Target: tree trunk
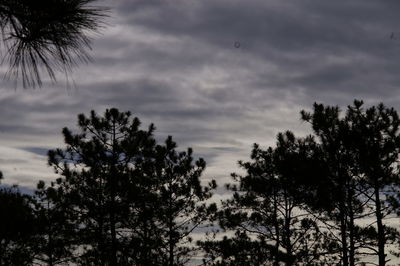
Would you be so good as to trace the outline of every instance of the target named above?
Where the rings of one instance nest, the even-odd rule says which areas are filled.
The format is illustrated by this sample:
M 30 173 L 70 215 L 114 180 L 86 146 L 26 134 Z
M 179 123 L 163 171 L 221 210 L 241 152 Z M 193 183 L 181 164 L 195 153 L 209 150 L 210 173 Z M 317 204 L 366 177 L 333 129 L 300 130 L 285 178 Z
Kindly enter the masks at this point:
M 291 235 L 290 226 L 291 220 L 290 201 L 288 198 L 286 191 L 284 195 L 285 199 L 285 245 L 287 256 L 286 266 L 290 266 L 293 265 L 294 261 L 293 260 L 293 255 L 291 239 Z
M 349 220 L 349 239 L 350 243 L 349 254 L 349 265 L 351 266 L 355 266 L 355 252 L 354 233 L 354 214 L 353 205 L 352 203 L 353 195 L 352 191 L 349 191 L 348 194 L 348 200 Z M 352 187 L 350 187 L 350 190 L 352 190 Z
M 343 198 L 340 201 L 340 208 L 339 212 L 340 220 L 341 240 L 342 244 L 342 264 L 343 266 L 347 266 L 349 265 L 348 261 L 347 244 L 347 238 L 346 234 L 347 228 L 346 223 L 345 208 L 345 204 Z
M 279 266 L 279 256 L 280 238 L 280 233 L 278 221 L 277 216 L 278 216 L 277 203 L 277 196 L 275 190 L 274 193 L 274 218 L 274 223 L 276 238 L 275 251 L 276 253 L 274 257 L 274 261 L 273 266 Z
M 116 236 L 115 219 L 114 204 L 115 198 L 114 200 L 114 195 L 112 195 L 110 210 L 110 219 L 111 239 L 112 243 L 110 244 L 112 245 L 111 252 L 111 261 L 110 265 L 113 266 L 117 266 L 117 250 L 116 246 L 117 246 Z
M 48 238 L 48 266 L 52 266 L 54 265 L 53 256 L 53 243 L 52 234 L 53 232 L 51 223 L 50 223 L 48 219 L 48 225 L 47 230 L 48 230 L 47 234 Z M 50 203 L 48 199 L 47 201 L 47 210 L 46 208 L 47 213 L 46 216 L 47 216 L 49 220 L 50 218 L 49 212 L 50 208 Z
M 112 160 L 110 169 L 111 171 L 109 178 L 110 178 L 109 182 L 110 186 L 110 220 L 111 242 L 111 252 L 110 265 L 113 266 L 117 266 L 117 248 L 116 231 L 115 208 L 115 181 L 117 173 L 116 174 L 115 166 L 117 163 L 117 157 L 115 149 L 116 135 L 116 123 L 117 122 L 113 121 L 112 147 Z
M 385 236 L 384 227 L 382 222 L 383 218 L 381 207 L 380 197 L 379 190 L 379 186 L 376 184 L 374 189 L 376 210 L 375 209 L 376 216 L 378 235 L 378 256 L 379 266 L 383 266 L 386 264 L 385 257 L 386 257 L 385 252 Z
M 342 170 L 339 161 L 339 165 L 337 171 L 337 177 L 339 182 L 339 186 L 338 187 L 340 191 L 339 206 L 339 212 L 340 226 L 342 250 L 342 265 L 345 266 L 349 266 L 348 252 L 347 235 L 347 227 L 346 206 L 346 197 L 347 199 L 346 191 L 346 183 L 344 178 L 342 174 Z
M 169 258 L 169 266 L 174 266 L 174 243 L 173 234 L 174 226 L 173 222 L 174 222 L 172 210 L 173 199 L 172 198 L 172 193 L 170 190 L 169 197 L 169 209 L 168 213 L 169 217 Z M 169 188 L 171 191 L 172 187 L 172 182 L 170 178 L 169 184 Z

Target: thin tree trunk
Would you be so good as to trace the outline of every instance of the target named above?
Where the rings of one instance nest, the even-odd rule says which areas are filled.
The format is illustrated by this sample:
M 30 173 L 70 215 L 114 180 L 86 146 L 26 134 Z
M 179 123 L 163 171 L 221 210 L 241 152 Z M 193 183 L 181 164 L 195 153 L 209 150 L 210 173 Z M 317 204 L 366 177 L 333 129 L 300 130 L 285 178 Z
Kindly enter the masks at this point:
M 117 246 L 116 236 L 115 219 L 114 204 L 115 198 L 114 200 L 114 195 L 112 195 L 110 210 L 110 218 L 111 234 L 112 248 L 111 253 L 112 251 L 111 258 L 111 266 L 117 266 L 117 251 L 116 244 Z
M 350 243 L 349 254 L 349 265 L 351 266 L 355 266 L 355 252 L 354 233 L 354 213 L 352 201 L 353 193 L 351 192 L 353 191 L 349 191 L 348 195 L 348 199 L 349 219 L 349 239 Z M 350 187 L 350 190 L 353 188 L 351 187 Z
M 383 218 L 382 214 L 380 198 L 379 189 L 378 185 L 376 184 L 374 189 L 376 210 L 375 209 L 376 216 L 378 235 L 378 256 L 379 266 L 383 266 L 386 264 L 385 257 L 386 257 L 385 252 L 385 236 L 384 227 L 382 222 Z
M 340 198 L 338 199 L 339 201 L 339 212 L 340 226 L 342 250 L 342 265 L 345 266 L 349 266 L 348 252 L 347 235 L 347 227 L 346 206 L 346 183 L 344 179 L 342 174 L 342 170 L 340 166 L 340 159 L 339 161 L 339 165 L 337 171 L 337 177 L 339 180 Z
M 111 167 L 110 180 L 109 180 L 111 196 L 110 207 L 110 220 L 111 242 L 112 240 L 111 247 L 111 266 L 117 266 L 117 247 L 116 232 L 115 209 L 115 180 L 116 176 L 115 165 L 117 162 L 115 149 L 116 133 L 115 125 L 116 123 L 117 122 L 113 121 L 113 125 L 112 146 L 112 153 L 113 159 Z
M 291 235 L 290 226 L 291 220 L 290 205 L 288 197 L 286 191 L 285 192 L 285 239 L 285 245 L 287 254 L 287 258 L 288 258 L 286 262 L 286 266 L 290 266 L 293 265 L 293 255 L 291 239 Z
M 48 255 L 49 259 L 48 262 L 48 266 L 52 266 L 54 265 L 53 258 L 53 244 L 52 233 L 52 229 L 51 224 L 48 224 Z M 49 201 L 47 201 L 47 210 L 49 213 L 50 206 Z M 47 217 L 49 217 L 49 215 L 47 212 Z
M 277 210 L 277 198 L 276 191 L 274 191 L 274 222 L 276 238 L 275 251 L 276 253 L 274 257 L 275 258 L 274 261 L 273 265 L 275 266 L 279 266 L 279 256 L 280 238 L 280 231 L 277 216 L 278 211 Z
M 291 243 L 290 236 L 290 218 L 285 218 L 285 231 L 286 245 L 287 257 L 286 266 L 290 266 L 293 265 L 293 255 Z
M 172 192 L 170 192 L 169 197 L 169 213 L 170 217 L 169 218 L 169 266 L 173 266 L 174 264 L 174 240 L 172 235 L 173 233 L 174 228 L 173 227 L 173 223 L 172 204 Z M 169 185 L 169 189 L 172 189 L 172 186 L 171 181 L 170 179 Z
M 348 266 L 349 264 L 348 260 L 347 245 L 347 238 L 346 234 L 347 232 L 345 210 L 345 206 L 343 198 L 340 201 L 340 208 L 339 212 L 340 220 L 341 240 L 342 244 L 342 265 L 344 266 Z
M 110 221 L 111 241 L 111 252 L 110 265 L 113 266 L 117 266 L 117 249 L 116 230 L 115 211 L 115 194 L 113 186 L 114 181 L 111 181 L 111 187 L 112 185 L 111 192 L 110 212 Z M 113 179 L 113 175 L 111 178 Z
M 174 264 L 174 248 L 172 234 L 172 228 L 170 228 L 169 243 L 169 266 L 173 266 Z

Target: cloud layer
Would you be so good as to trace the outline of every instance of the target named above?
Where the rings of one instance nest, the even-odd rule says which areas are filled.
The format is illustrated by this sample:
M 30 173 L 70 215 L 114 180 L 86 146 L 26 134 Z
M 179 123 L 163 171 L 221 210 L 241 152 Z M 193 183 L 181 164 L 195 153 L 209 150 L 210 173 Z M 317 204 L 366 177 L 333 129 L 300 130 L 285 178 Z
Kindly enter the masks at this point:
M 79 67 L 72 75 L 75 86 L 68 87 L 61 76 L 58 84 L 46 83 L 43 88 L 34 90 L 15 89 L 11 83 L 4 81 L 0 94 L 0 168 L 5 174 L 5 183 L 18 183 L 32 188 L 39 179 L 51 180 L 54 176 L 47 165 L 43 150 L 62 146 L 61 130 L 65 125 L 74 129 L 77 113 L 87 113 L 93 109 L 100 113 L 110 107 L 131 111 L 142 120 L 144 127 L 153 121 L 157 128 L 157 137 L 161 140 L 172 134 L 182 150 L 191 145 L 196 155 L 205 157 L 209 165 L 205 179 L 215 177 L 221 183 L 229 182 L 229 173 L 237 171 L 236 160 L 248 158 L 252 143 L 257 142 L 265 146 L 274 144 L 275 134 L 288 128 L 301 136 L 309 132 L 309 127 L 299 121 L 299 110 L 310 109 L 314 101 L 346 107 L 355 98 L 363 99 L 370 104 L 383 102 L 396 108 L 400 108 L 400 25 L 397 12 L 400 7 L 399 1 L 354 0 L 345 2 L 332 1 L 228 0 L 122 0 L 103 2 L 111 7 L 111 15 L 102 34 L 94 37 L 92 56 L 93 62 Z

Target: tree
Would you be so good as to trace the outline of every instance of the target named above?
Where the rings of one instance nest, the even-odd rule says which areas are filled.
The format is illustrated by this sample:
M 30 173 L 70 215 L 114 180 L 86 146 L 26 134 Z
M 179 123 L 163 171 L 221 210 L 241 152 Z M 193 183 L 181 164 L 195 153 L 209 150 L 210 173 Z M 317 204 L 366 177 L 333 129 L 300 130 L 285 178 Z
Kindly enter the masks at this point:
M 41 68 L 45 70 L 51 79 L 55 80 L 55 71 L 70 71 L 72 67 L 76 64 L 77 59 L 86 62 L 89 58 L 86 51 L 90 46 L 90 39 L 88 32 L 98 30 L 101 23 L 101 19 L 105 16 L 105 9 L 94 7 L 90 5 L 97 0 L 39 0 L 35 1 L 29 0 L 3 0 L 0 4 L 0 26 L 2 33 L 2 40 L 7 50 L 5 55 L 10 66 L 10 74 L 17 78 L 21 77 L 24 86 L 32 86 L 41 85 Z
M 176 151 L 177 144 L 169 136 L 164 145 L 157 144 L 153 136 L 154 126 L 150 125 L 148 130 L 141 130 L 139 118 L 131 118 L 130 112 L 119 112 L 116 108 L 107 109 L 103 117 L 98 116 L 93 110 L 89 118 L 82 114 L 78 116 L 78 124 L 82 133 L 74 134 L 65 127 L 63 132 L 67 148 L 49 151 L 49 163 L 62 176 L 48 192 L 55 195 L 50 198 L 68 214 L 79 238 L 76 243 L 83 251 L 77 262 L 87 265 L 182 265 L 189 261 L 194 250 L 194 245 L 190 246 L 192 232 L 198 228 L 206 220 L 207 215 L 214 206 L 209 207 L 203 202 L 211 197 L 211 190 L 216 187 L 215 180 L 207 186 L 201 186 L 200 177 L 205 167 L 205 162 L 202 158 L 194 161 L 191 148 L 184 152 Z
M 74 234 L 76 231 L 73 223 L 70 222 L 74 219 L 71 216 L 72 212 L 68 210 L 68 202 L 65 198 L 64 188 L 60 186 L 56 187 L 62 180 L 57 178 L 57 182 L 51 182 L 51 186 L 46 186 L 43 181 L 39 181 L 34 197 L 35 202 L 34 207 L 36 229 L 35 234 L 32 238 L 33 242 L 32 248 L 35 253 L 35 260 L 50 266 L 74 262 L 73 253 L 75 248 L 76 238 Z
M 264 241 L 266 240 L 252 241 L 249 236 L 245 233 L 237 231 L 232 239 L 225 236 L 221 240 L 217 241 L 213 239 L 201 242 L 200 243 L 205 253 L 205 257 L 203 259 L 203 265 L 222 266 L 234 266 L 238 265 L 249 266 L 269 265 L 267 264 L 275 255 L 283 259 L 285 255 L 282 253 L 276 254 L 272 254 L 274 247 Z
M 385 245 L 393 244 L 398 235 L 397 230 L 384 225 L 384 218 L 390 214 L 389 199 L 393 192 L 398 190 L 399 182 L 397 175 L 400 138 L 398 133 L 400 121 L 395 110 L 387 108 L 382 104 L 364 110 L 362 106 L 364 102 L 355 100 L 353 105 L 348 107 L 345 117 L 340 117 L 340 112 L 338 107 L 325 106 L 321 104 L 314 104 L 313 114 L 302 111 L 302 118 L 312 124 L 313 130 L 318 139 L 321 151 L 318 157 L 327 170 L 316 183 L 316 187 L 312 191 L 318 195 L 317 199 L 326 198 L 325 202 L 331 202 L 331 204 L 321 206 L 327 216 L 335 222 L 339 223 L 342 249 L 342 264 L 354 266 L 358 256 L 371 255 L 377 255 L 379 259 L 379 265 L 385 265 L 386 261 Z M 356 219 L 368 217 L 372 218 L 374 214 L 376 221 L 376 226 L 361 227 L 355 223 Z
M 195 248 L 192 242 L 191 233 L 204 223 L 207 219 L 210 213 L 216 208 L 214 204 L 208 206 L 203 202 L 212 197 L 211 190 L 216 189 L 216 184 L 213 179 L 205 188 L 200 184 L 200 177 L 206 165 L 205 161 L 201 158 L 193 163 L 192 150 L 190 148 L 185 152 L 179 152 L 175 150 L 177 146 L 172 137 L 168 137 L 164 145 L 158 145 L 156 148 L 155 163 L 156 167 L 156 176 L 160 183 L 159 192 L 159 203 L 153 207 L 158 208 L 157 216 L 160 222 L 160 226 L 162 235 L 162 253 L 159 255 L 163 257 L 162 265 L 176 266 L 179 265 L 187 265 Z
M 315 218 L 307 214 L 303 191 L 309 189 L 302 183 L 304 170 L 311 166 L 307 160 L 309 147 L 313 142 L 311 138 L 298 139 L 290 132 L 278 135 L 276 148 L 261 149 L 258 145 L 254 146 L 251 156 L 252 162 L 239 162 L 240 166 L 246 171 L 246 175 L 242 176 L 235 174 L 231 175 L 239 185 L 227 185 L 234 193 L 232 198 L 222 203 L 223 210 L 218 213 L 219 224 L 224 230 L 236 230 L 236 238 L 229 240 L 225 239 L 216 246 L 222 247 L 227 246 L 242 246 L 246 247 L 258 246 L 265 251 L 262 256 L 257 255 L 257 262 L 251 261 L 254 254 L 251 249 L 246 250 L 244 259 L 250 263 L 245 265 L 279 265 L 282 261 L 287 265 L 293 265 L 301 263 L 312 265 L 318 262 L 327 262 L 335 257 L 330 257 L 326 251 L 329 247 L 328 242 L 324 246 L 325 235 L 320 231 Z M 248 238 L 248 245 L 241 243 Z M 242 261 L 244 256 L 240 256 L 238 263 Z M 226 256 L 224 250 L 220 257 Z
M 125 249 L 121 241 L 124 236 L 124 226 L 126 218 L 137 214 L 130 210 L 130 201 L 126 202 L 130 191 L 140 192 L 140 183 L 132 183 L 130 177 L 147 159 L 142 159 L 154 150 L 155 141 L 152 136 L 154 128 L 152 124 L 147 131 L 139 129 L 140 121 L 136 118 L 130 119 L 130 112 L 120 112 L 116 109 L 107 109 L 103 117 L 99 117 L 93 110 L 89 118 L 82 114 L 78 116 L 78 124 L 82 132 L 78 134 L 74 134 L 67 128 L 62 129 L 67 146 L 65 150 L 60 149 L 49 151 L 49 162 L 64 178 L 60 184 L 63 188 L 71 205 L 70 209 L 76 219 L 75 224 L 78 229 L 80 244 L 84 251 L 80 259 L 82 263 L 90 265 L 121 265 L 124 260 L 123 253 Z
M 325 224 L 328 230 L 334 230 L 338 229 L 340 233 L 341 257 L 342 264 L 354 266 L 356 258 L 355 257 L 356 247 L 355 238 L 355 215 L 360 215 L 364 209 L 357 207 L 361 205 L 356 196 L 357 194 L 356 188 L 359 174 L 356 156 L 351 147 L 352 140 L 348 122 L 346 118 L 340 118 L 340 109 L 336 106 L 326 106 L 315 103 L 313 113 L 301 112 L 302 118 L 305 121 L 310 122 L 314 133 L 319 143 L 317 156 L 320 163 L 326 171 L 320 173 L 319 177 L 314 182 L 312 191 L 317 197 L 310 196 L 311 201 L 318 204 L 312 204 L 314 209 L 325 211 L 325 215 L 336 224 L 338 224 L 338 228 L 322 220 Z
M 20 193 L 17 187 L 13 187 L 11 188 L 0 188 L 0 212 L 2 216 L 0 220 L 0 265 L 31 265 L 34 258 L 34 254 L 31 243 L 31 238 L 35 231 L 34 221 L 35 221 L 30 197 Z M 0 180 L 3 178 L 0 172 Z
M 377 243 L 378 249 L 376 253 L 378 256 L 379 265 L 385 265 L 387 261 L 387 252 L 384 250 L 386 245 L 395 243 L 399 235 L 397 229 L 388 226 L 384 224 L 385 217 L 391 215 L 390 200 L 391 196 L 399 190 L 400 184 L 400 179 L 398 175 L 398 160 L 400 153 L 400 119 L 396 111 L 392 108 L 385 107 L 382 103 L 377 106 L 373 106 L 364 110 L 362 101 L 355 101 L 354 107 L 349 107 L 347 116 L 351 122 L 353 132 L 356 137 L 354 142 L 354 146 L 358 153 L 360 164 L 360 168 L 364 175 L 364 184 L 366 191 L 362 194 L 373 203 L 375 215 L 377 232 Z

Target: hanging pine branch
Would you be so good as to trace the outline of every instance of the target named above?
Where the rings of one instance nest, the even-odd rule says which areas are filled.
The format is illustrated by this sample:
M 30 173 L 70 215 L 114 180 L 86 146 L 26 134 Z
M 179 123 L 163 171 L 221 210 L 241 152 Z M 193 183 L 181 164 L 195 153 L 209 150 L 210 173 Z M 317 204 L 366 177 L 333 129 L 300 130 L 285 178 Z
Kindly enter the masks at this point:
M 87 50 L 91 48 L 91 40 L 88 33 L 98 31 L 102 24 L 101 19 L 106 16 L 106 9 L 92 6 L 95 0 L 5 0 L 0 2 L 0 21 L 1 35 L 5 50 L 4 59 L 9 63 L 9 71 L 7 76 L 17 79 L 21 79 L 24 87 L 29 86 L 33 87 L 42 85 L 42 75 L 44 71 L 52 80 L 56 80 L 56 72 L 69 72 L 79 61 L 86 62 L 90 59 Z

